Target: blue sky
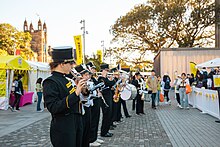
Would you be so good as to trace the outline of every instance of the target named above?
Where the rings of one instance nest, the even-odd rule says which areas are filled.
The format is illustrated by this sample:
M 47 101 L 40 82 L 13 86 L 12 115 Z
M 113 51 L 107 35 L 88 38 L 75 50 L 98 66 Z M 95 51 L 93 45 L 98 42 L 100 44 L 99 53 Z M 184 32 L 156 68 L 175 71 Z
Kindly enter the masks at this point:
M 101 49 L 101 40 L 105 40 L 105 46 L 108 47 L 111 39 L 111 35 L 109 33 L 110 26 L 113 25 L 117 18 L 125 14 L 137 4 L 145 2 L 147 0 L 0 0 L 0 23 L 9 23 L 15 27 L 19 30 L 23 30 L 23 23 L 26 17 L 28 24 L 33 23 L 35 30 L 37 27 L 37 23 L 40 17 L 42 22 L 46 22 L 48 29 L 48 45 L 55 46 L 65 45 L 69 45 L 74 46 L 73 37 L 75 35 L 82 34 L 80 20 L 85 19 L 86 23 L 86 30 L 88 31 L 88 35 L 86 35 L 86 54 L 90 54 L 98 49 Z

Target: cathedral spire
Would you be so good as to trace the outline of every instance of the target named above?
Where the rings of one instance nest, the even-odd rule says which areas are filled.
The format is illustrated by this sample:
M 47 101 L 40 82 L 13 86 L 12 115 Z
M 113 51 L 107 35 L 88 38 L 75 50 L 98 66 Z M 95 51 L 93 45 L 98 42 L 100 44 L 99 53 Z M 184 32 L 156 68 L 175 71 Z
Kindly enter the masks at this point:
M 26 19 L 26 17 L 24 23 L 23 28 L 24 32 L 28 31 L 28 25 Z

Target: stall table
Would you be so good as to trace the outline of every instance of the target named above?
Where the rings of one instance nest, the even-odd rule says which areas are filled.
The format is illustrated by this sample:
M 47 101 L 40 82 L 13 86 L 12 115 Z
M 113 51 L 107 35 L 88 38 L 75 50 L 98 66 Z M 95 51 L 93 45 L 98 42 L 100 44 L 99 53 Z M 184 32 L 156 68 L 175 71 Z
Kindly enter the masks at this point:
M 32 104 L 32 101 L 34 92 L 25 92 L 24 95 L 21 96 L 20 100 L 19 107 L 21 107 L 27 104 Z M 13 93 L 11 93 L 10 96 L 10 105 L 12 105 L 14 103 L 15 99 L 15 97 Z

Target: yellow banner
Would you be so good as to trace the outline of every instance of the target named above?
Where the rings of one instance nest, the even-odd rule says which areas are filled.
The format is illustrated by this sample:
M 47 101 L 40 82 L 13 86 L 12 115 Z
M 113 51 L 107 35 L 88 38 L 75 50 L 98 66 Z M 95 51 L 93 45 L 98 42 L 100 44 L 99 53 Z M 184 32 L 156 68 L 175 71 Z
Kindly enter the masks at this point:
M 100 62 L 100 63 L 104 62 L 101 60 L 103 59 L 103 55 L 102 50 L 97 50 L 97 53 L 98 59 Z
M 0 70 L 0 98 L 3 97 L 7 96 L 6 95 L 6 70 Z
M 193 62 L 190 62 L 190 70 L 192 74 L 193 72 L 194 76 L 196 76 L 197 68 L 195 66 L 197 65 Z
M 220 87 L 220 75 L 213 75 L 214 87 Z
M 77 65 L 78 65 L 82 64 L 83 60 L 83 55 L 82 46 L 81 35 L 76 35 L 78 36 L 74 36 L 74 40 L 76 48 L 76 59 Z

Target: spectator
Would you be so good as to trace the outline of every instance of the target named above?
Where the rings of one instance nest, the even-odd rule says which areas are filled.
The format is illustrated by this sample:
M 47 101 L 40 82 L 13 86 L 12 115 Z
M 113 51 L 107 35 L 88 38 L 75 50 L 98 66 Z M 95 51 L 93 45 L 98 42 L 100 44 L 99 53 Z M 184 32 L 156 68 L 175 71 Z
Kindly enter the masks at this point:
M 157 90 L 156 103 L 155 101 L 156 106 L 158 106 L 160 101 L 161 85 L 161 78 L 158 74 L 157 78 L 158 82 L 157 86 Z
M 175 93 L 176 99 L 178 103 L 177 106 L 180 107 L 181 107 L 180 99 L 179 90 L 179 85 L 177 85 L 178 81 L 181 80 L 181 75 L 178 75 L 175 80 L 174 83 L 175 89 Z
M 147 84 L 149 88 L 149 91 L 152 91 L 152 96 L 151 94 L 152 102 L 152 108 L 155 109 L 156 109 L 155 101 L 157 90 L 158 82 L 157 84 L 158 80 L 157 82 L 157 77 L 155 76 L 155 72 L 153 69 L 151 72 L 151 77 L 150 75 L 147 81 Z
M 38 78 L 36 84 L 37 99 L 37 112 L 41 112 L 44 110 L 40 108 L 40 103 L 41 105 L 43 91 L 42 82 L 43 79 L 42 78 Z
M 182 79 L 178 80 L 177 85 L 179 85 L 180 102 L 181 104 L 180 108 L 184 108 L 189 109 L 188 98 L 188 97 L 186 93 L 186 85 L 189 84 L 189 80 L 187 78 L 185 73 L 183 73 L 181 74 L 181 78 Z
M 189 81 L 191 86 L 195 81 L 195 78 L 193 73 L 192 72 L 190 76 L 189 77 Z
M 162 83 L 163 87 L 162 85 L 164 92 L 164 98 L 165 96 L 167 100 L 166 104 L 171 104 L 171 100 L 169 98 L 169 91 L 171 87 L 170 84 L 171 80 L 168 74 L 166 72 L 163 77 L 163 82 Z
M 19 111 L 20 110 L 19 107 L 20 99 L 22 95 L 24 95 L 23 87 L 22 80 L 21 82 L 22 76 L 20 75 L 18 75 L 18 78 L 14 81 L 15 89 L 15 100 L 12 106 L 12 110 L 15 111 Z M 14 106 L 16 105 L 16 110 L 14 110 Z

